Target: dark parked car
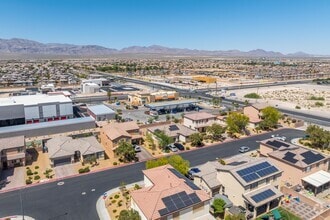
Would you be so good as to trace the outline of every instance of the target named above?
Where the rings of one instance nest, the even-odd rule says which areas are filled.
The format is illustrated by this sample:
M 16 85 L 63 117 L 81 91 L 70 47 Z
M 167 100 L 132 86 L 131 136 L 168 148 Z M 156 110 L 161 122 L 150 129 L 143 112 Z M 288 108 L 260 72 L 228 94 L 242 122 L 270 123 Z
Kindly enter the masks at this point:
M 181 143 L 180 143 L 174 143 L 174 146 L 181 151 L 186 149 L 184 147 Z

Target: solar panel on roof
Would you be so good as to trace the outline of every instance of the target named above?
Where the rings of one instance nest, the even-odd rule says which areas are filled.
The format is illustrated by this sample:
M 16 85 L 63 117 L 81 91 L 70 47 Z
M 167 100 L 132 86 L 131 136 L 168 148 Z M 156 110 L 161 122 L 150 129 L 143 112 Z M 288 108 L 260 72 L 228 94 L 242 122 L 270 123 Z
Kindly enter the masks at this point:
M 247 182 L 251 182 L 259 178 L 259 176 L 255 173 L 250 173 L 250 174 L 242 176 L 243 179 Z
M 169 168 L 167 169 L 173 173 L 173 174 L 179 178 L 184 178 L 184 176 L 175 169 L 171 168 Z
M 270 145 L 276 148 L 284 147 L 288 147 L 291 145 L 275 140 L 271 140 L 273 141 L 267 141 L 266 144 Z
M 272 166 L 270 167 L 268 167 L 264 169 L 257 171 L 257 174 L 261 177 L 266 176 L 273 173 L 278 171 L 278 169 L 276 167 Z
M 181 209 L 187 206 L 181 201 L 179 201 L 175 203 L 175 204 L 178 209 Z
M 303 163 L 304 162 L 307 164 L 311 164 L 316 162 L 325 158 L 324 156 L 318 153 L 313 153 L 312 151 L 308 151 L 306 152 L 305 152 L 301 154 L 305 159 L 303 159 Z
M 201 189 L 192 182 L 188 180 L 184 182 L 193 190 L 199 190 Z
M 168 208 L 163 208 L 165 209 L 162 209 L 158 211 L 161 217 L 162 216 L 163 216 L 169 213 L 167 209 Z
M 238 171 L 236 171 L 239 176 L 246 182 L 248 183 L 256 180 L 260 178 L 261 177 L 269 175 L 278 171 L 278 169 L 267 162 L 264 162 L 248 167 Z
M 179 130 L 178 126 L 176 125 L 170 125 L 169 128 L 170 131 L 175 131 Z
M 173 204 L 166 206 L 167 209 L 169 213 L 173 212 L 177 210 L 177 206 L 176 208 L 175 203 L 171 203 Z
M 294 158 L 294 157 L 297 155 L 291 152 L 287 152 L 283 158 L 283 160 L 287 161 L 291 163 L 295 164 L 298 160 Z
M 269 198 L 272 196 L 276 195 L 274 194 L 277 194 L 270 189 L 268 189 L 264 191 L 257 194 L 253 196 L 250 197 L 257 203 Z

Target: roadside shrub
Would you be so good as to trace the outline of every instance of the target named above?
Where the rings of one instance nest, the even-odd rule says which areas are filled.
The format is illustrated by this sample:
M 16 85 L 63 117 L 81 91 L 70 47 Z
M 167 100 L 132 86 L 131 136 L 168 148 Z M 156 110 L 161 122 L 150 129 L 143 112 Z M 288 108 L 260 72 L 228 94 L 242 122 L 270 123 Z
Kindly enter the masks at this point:
M 117 193 L 114 197 L 116 199 L 118 199 L 120 197 Z
M 34 180 L 39 180 L 40 178 L 39 174 L 38 176 L 37 174 L 34 178 Z
M 26 172 L 26 173 L 28 176 L 33 175 L 33 173 L 29 168 Z
M 325 105 L 321 102 L 315 102 L 315 106 L 317 107 L 321 107 Z
M 87 167 L 79 169 L 78 171 L 81 175 L 81 173 L 85 173 L 90 172 L 89 166 L 87 166 Z
M 39 169 L 39 166 L 35 166 L 35 169 Z
M 36 175 L 39 173 L 36 171 L 33 173 Z
M 296 123 L 298 121 L 296 119 L 292 119 L 292 123 Z
M 190 147 L 186 147 L 186 150 L 190 150 Z
M 32 184 L 32 180 L 30 179 L 26 179 L 26 181 L 25 181 L 27 185 Z
M 225 165 L 226 165 L 226 162 L 222 159 L 220 159 L 219 162 L 220 164 Z
M 299 106 L 295 106 L 295 109 L 301 109 L 301 107 Z
M 30 180 L 32 180 L 32 177 L 30 176 L 27 178 Z
M 135 190 L 141 189 L 141 187 L 137 184 L 135 184 L 134 187 Z
M 117 166 L 115 165 L 119 164 L 117 162 L 113 162 L 113 165 Z

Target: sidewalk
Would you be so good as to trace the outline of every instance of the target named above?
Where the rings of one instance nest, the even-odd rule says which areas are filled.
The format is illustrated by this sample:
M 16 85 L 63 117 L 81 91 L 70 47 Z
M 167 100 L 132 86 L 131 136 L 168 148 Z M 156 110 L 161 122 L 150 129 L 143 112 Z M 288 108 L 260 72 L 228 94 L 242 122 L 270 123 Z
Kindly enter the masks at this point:
M 17 216 L 9 216 L 2 218 L 0 218 L 0 220 L 8 220 L 6 219 L 15 220 L 23 220 L 23 216 L 19 215 L 15 215 Z M 28 216 L 24 216 L 24 220 L 36 220 L 33 218 Z
M 108 196 L 114 193 L 119 191 L 119 187 L 117 187 L 109 190 L 102 195 L 101 195 L 97 201 L 96 206 L 97 212 L 100 219 L 101 220 L 111 220 L 110 216 L 107 209 L 105 205 L 105 202 L 108 198 Z M 126 185 L 127 188 L 131 188 L 134 187 L 135 184 L 142 186 L 144 185 L 144 181 L 139 181 L 141 182 L 137 182 L 130 184 Z

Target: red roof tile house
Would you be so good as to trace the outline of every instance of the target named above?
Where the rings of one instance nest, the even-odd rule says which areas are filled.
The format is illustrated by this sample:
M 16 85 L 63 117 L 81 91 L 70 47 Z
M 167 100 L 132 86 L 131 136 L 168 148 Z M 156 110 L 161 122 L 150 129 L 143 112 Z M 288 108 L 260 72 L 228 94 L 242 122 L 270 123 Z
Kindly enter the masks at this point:
M 212 219 L 213 217 L 209 215 L 210 201 L 211 197 L 209 195 L 183 176 L 170 165 L 163 166 L 143 171 L 144 175 L 144 183 L 145 185 L 142 189 L 131 192 L 131 208 L 139 212 L 142 220 L 171 219 L 187 219 L 191 220 L 196 219 Z
M 252 105 L 244 107 L 243 110 L 243 114 L 247 116 L 249 118 L 249 122 L 248 126 L 252 128 L 255 128 L 262 120 L 261 116 L 261 112 L 264 108 L 268 107 L 268 105 L 260 103 L 257 103 Z

